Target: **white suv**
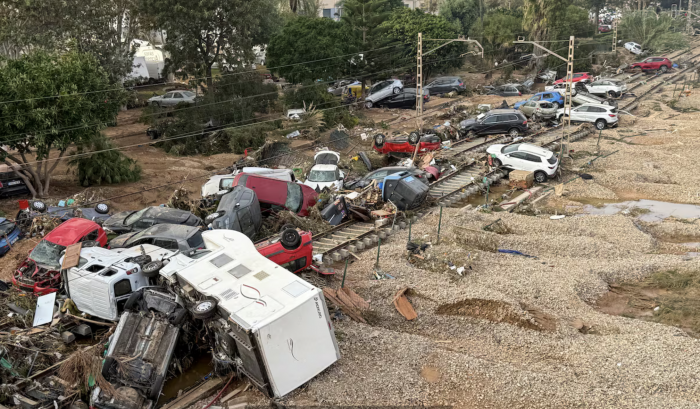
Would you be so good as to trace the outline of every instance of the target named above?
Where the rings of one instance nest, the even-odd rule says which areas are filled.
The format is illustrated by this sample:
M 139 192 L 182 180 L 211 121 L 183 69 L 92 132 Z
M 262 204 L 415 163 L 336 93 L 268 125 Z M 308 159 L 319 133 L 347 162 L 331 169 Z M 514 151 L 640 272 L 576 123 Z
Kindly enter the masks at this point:
M 627 91 L 627 87 L 624 82 L 612 79 L 600 79 L 585 85 L 589 93 L 599 95 L 603 95 L 611 97 L 620 97 L 623 93 Z
M 546 182 L 547 178 L 555 175 L 558 167 L 558 159 L 554 153 L 548 150 L 531 144 L 522 143 L 509 145 L 499 144 L 492 145 L 485 151 L 494 158 L 493 163 L 496 167 L 501 166 L 508 169 L 534 172 L 534 178 L 537 183 L 542 183 Z
M 378 102 L 386 98 L 395 94 L 399 94 L 404 88 L 403 82 L 401 80 L 393 79 L 382 81 L 372 86 L 367 97 L 365 99 L 365 104 L 366 108 L 372 108 Z
M 598 104 L 584 104 L 571 109 L 571 122 L 589 122 L 595 124 L 596 129 L 601 130 L 607 127 L 613 127 L 618 125 L 618 111 L 616 107 L 610 105 Z M 557 111 L 557 119 L 561 121 L 565 114 L 565 107 Z

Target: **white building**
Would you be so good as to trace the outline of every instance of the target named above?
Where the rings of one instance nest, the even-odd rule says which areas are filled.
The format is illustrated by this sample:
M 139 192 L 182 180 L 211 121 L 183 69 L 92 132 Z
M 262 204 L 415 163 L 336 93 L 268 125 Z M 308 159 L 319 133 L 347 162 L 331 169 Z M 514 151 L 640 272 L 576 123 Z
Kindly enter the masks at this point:
M 338 5 L 338 0 L 321 0 L 320 2 L 321 4 L 320 17 L 331 18 L 337 21 L 342 13 L 342 9 Z M 411 9 L 420 8 L 424 8 L 430 0 L 403 0 L 404 6 Z M 425 5 L 422 3 L 426 3 Z

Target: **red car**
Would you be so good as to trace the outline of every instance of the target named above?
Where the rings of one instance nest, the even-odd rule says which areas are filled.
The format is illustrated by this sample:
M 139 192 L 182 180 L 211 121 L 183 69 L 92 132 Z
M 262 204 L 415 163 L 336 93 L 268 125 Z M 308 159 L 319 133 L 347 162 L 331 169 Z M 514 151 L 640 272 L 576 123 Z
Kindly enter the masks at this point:
M 405 154 L 413 154 L 416 149 L 416 144 L 418 144 L 418 152 L 421 153 L 438 150 L 441 145 L 441 140 L 439 136 L 432 134 L 420 137 L 416 132 L 412 132 L 409 136 L 401 136 L 390 139 L 386 139 L 385 135 L 379 134 L 374 137 L 374 144 L 373 149 L 382 154 L 386 154 L 394 156 L 405 156 Z
M 57 291 L 60 285 L 61 280 L 59 260 L 67 246 L 80 242 L 95 241 L 103 248 L 107 243 L 107 236 L 103 229 L 96 223 L 90 220 L 79 218 L 71 218 L 61 224 L 44 237 L 29 254 L 28 258 L 21 264 L 14 274 L 12 281 L 14 285 L 25 291 L 30 291 L 38 295 L 42 295 Z
M 260 254 L 290 271 L 296 273 L 309 267 L 312 262 L 312 233 L 299 230 L 291 226 L 284 226 L 279 236 L 255 244 L 256 248 Z
M 572 79 L 572 83 L 581 82 L 589 82 L 593 80 L 593 79 L 588 72 L 583 72 L 585 73 L 574 73 Z M 565 82 L 566 78 L 565 77 L 555 81 L 553 84 L 555 85 L 559 84 L 563 84 Z
M 318 194 L 314 189 L 308 186 L 293 182 L 289 182 L 277 179 L 260 176 L 253 174 L 241 173 L 235 177 L 232 183 L 232 188 L 239 185 L 244 186 L 255 191 L 259 202 L 262 209 L 270 209 L 277 210 L 284 209 L 289 210 L 303 217 L 308 216 L 310 208 L 314 206 L 317 202 Z
M 660 57 L 650 57 L 643 60 L 643 61 L 631 64 L 629 68 L 632 69 L 640 69 L 643 71 L 655 71 L 666 72 L 672 68 L 673 64 L 668 58 Z

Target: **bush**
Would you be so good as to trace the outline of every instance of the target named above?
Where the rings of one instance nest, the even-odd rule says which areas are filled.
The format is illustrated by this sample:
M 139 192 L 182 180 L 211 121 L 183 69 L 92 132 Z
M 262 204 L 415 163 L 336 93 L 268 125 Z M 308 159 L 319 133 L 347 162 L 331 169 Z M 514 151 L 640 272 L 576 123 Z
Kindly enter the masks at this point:
M 325 128 L 328 129 L 335 127 L 339 124 L 341 124 L 347 129 L 352 129 L 359 123 L 359 119 L 350 112 L 348 108 L 339 108 L 327 110 L 323 112 L 323 121 L 325 124 Z
M 79 183 L 83 186 L 129 182 L 137 181 L 141 179 L 141 167 L 137 164 L 135 160 L 128 157 L 119 151 L 114 149 L 116 146 L 103 135 L 101 134 L 88 146 L 80 146 L 74 154 L 78 154 L 91 151 L 104 151 L 87 156 L 80 156 L 69 161 L 69 166 L 76 167 L 78 176 Z
M 309 84 L 307 83 L 300 87 L 288 90 L 283 98 L 284 104 L 287 109 L 301 109 L 305 107 L 308 108 L 311 104 L 318 109 L 322 110 L 339 106 L 340 102 L 338 98 L 328 92 L 326 86 L 318 84 Z

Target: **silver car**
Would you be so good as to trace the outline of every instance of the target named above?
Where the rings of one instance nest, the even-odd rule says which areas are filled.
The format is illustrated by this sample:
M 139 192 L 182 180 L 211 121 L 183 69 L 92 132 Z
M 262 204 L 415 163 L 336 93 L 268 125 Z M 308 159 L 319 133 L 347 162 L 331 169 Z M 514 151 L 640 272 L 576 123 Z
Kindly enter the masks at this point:
M 197 96 L 196 92 L 188 91 L 172 91 L 160 96 L 155 96 L 149 99 L 148 101 L 150 105 L 161 107 L 168 107 L 177 105 L 179 103 L 194 104 Z
M 112 239 L 109 244 L 109 249 L 124 248 L 129 248 L 140 245 L 148 244 L 157 246 L 172 251 L 180 251 L 185 254 L 198 249 L 204 248 L 204 242 L 199 227 L 170 224 L 157 224 L 142 231 L 123 234 Z
M 543 119 L 551 119 L 555 117 L 557 113 L 557 109 L 552 102 L 546 101 L 536 101 L 528 101 L 519 107 L 520 111 L 528 118 Z

